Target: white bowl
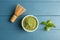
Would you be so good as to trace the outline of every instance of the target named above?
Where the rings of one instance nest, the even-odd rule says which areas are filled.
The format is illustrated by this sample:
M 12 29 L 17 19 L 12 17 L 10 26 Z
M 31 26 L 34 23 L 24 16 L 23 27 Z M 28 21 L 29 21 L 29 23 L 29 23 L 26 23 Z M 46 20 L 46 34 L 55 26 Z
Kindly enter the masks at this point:
M 25 16 L 22 20 L 22 28 L 27 32 L 33 32 L 37 30 L 35 29 L 37 29 L 39 24 L 38 20 L 35 16 L 31 15 L 29 15 Z M 24 27 L 23 22 L 26 17 L 29 17 L 27 16 L 31 16 L 35 18 L 37 22 L 37 27 L 33 30 L 29 30 Z

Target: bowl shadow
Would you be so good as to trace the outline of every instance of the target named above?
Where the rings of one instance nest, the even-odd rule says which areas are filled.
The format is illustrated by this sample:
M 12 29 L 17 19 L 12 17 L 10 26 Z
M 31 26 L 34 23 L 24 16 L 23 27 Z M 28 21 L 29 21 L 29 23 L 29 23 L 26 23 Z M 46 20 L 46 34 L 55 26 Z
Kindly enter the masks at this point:
M 22 27 L 22 19 L 23 19 L 25 15 L 21 15 L 18 19 L 17 22 L 18 30 L 23 31 L 21 32 L 25 32 Z

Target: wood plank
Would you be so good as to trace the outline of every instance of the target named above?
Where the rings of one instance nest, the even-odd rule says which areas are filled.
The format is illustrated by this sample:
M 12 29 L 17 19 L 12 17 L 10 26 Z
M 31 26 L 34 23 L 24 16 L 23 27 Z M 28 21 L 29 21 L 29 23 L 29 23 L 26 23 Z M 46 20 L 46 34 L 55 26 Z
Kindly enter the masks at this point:
M 18 18 L 15 23 L 11 23 L 9 21 L 10 16 L 0 16 L 0 37 L 1 37 L 1 40 L 28 40 L 28 39 L 31 39 L 31 40 L 44 40 L 45 39 L 45 40 L 60 40 L 60 35 L 59 34 L 60 34 L 59 30 L 60 31 L 60 29 L 52 29 L 48 32 L 42 29 L 40 29 L 41 27 L 43 27 L 43 26 L 39 26 L 39 28 L 36 31 L 32 33 L 28 33 L 26 32 L 21 28 L 20 24 L 18 24 L 18 22 L 20 23 L 21 22 L 20 20 L 26 15 L 23 15 Z M 38 14 L 36 17 L 37 17 L 39 21 L 41 22 L 41 21 L 46 21 L 46 20 L 51 18 L 53 20 L 54 23 L 57 23 L 58 26 L 56 28 L 60 28 L 60 27 L 58 27 L 59 25 L 58 25 L 60 22 L 59 21 L 60 20 L 60 16 L 39 16 Z M 40 20 L 42 20 L 40 21 Z M 19 25 L 19 26 L 18 26 Z
M 60 0 L 22 0 L 25 1 L 31 2 L 34 1 L 60 1 Z
M 60 0 L 0 0 L 0 6 L 1 4 L 0 9 L 0 40 L 60 40 Z M 36 31 L 32 33 L 28 33 L 23 30 L 21 26 L 21 22 L 22 18 L 26 15 L 29 15 L 28 14 L 34 15 L 38 18 L 39 22 L 43 21 L 47 21 L 48 19 L 52 19 L 53 23 L 54 23 L 56 24 L 56 28 L 53 28 L 49 31 L 48 32 L 44 30 L 44 26 L 40 25 L 39 26 L 39 27 Z M 11 23 L 9 20 L 14 11 L 15 7 L 16 7 L 17 3 L 19 3 L 27 9 L 27 11 L 17 19 L 15 23 Z
M 21 21 L 25 15 L 21 15 L 15 22 L 16 23 L 12 23 L 9 21 L 10 17 L 11 16 L 0 16 L 0 30 L 4 30 L 2 29 L 7 30 L 18 30 L 20 26 L 22 29 L 21 22 Z M 56 28 L 52 28 L 53 30 L 56 29 L 58 29 L 56 30 L 60 29 L 60 16 L 42 16 L 36 15 L 37 19 L 38 17 L 39 23 L 42 21 L 46 21 L 50 19 L 53 21 L 54 24 L 55 22 Z M 44 26 L 43 25 L 39 25 L 39 29 L 44 29 Z
M 1 1 L 26 1 L 30 2 L 35 1 L 60 1 L 60 0 L 0 0 Z
M 60 10 L 59 6 L 60 8 L 60 3 L 32 3 L 28 4 L 26 3 L 26 5 L 25 4 L 25 3 L 23 4 L 21 4 L 26 6 L 24 7 L 27 9 L 26 14 L 29 14 L 27 13 L 34 15 L 60 15 Z M 28 5 L 28 6 L 27 7 L 27 5 Z
M 23 14 L 27 14 L 38 15 L 60 15 L 60 1 L 59 3 L 57 2 L 58 3 L 52 2 L 53 3 L 49 2 L 45 3 L 47 2 L 39 2 L 35 3 L 37 2 L 33 3 L 35 2 L 29 3 L 31 2 L 27 2 L 23 3 L 25 2 L 22 2 L 18 1 L 20 2 L 16 1 L 8 1 L 6 2 L 0 2 L 0 6 L 1 4 L 0 9 L 0 15 L 10 15 L 14 13 L 15 8 L 18 3 L 21 4 L 25 9 L 26 7 L 26 12 Z
M 1 38 L 0 39 L 3 40 L 30 40 L 28 39 L 33 40 L 60 40 L 60 30 L 52 30 L 47 32 L 47 31 L 38 30 L 32 33 L 28 33 L 24 31 L 20 30 L 0 30 L 0 36 Z

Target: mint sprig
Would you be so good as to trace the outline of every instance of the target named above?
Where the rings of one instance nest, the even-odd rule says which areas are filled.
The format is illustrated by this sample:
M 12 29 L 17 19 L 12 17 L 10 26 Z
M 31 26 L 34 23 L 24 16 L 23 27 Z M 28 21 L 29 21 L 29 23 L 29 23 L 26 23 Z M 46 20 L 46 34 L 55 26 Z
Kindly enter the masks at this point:
M 54 23 L 53 24 L 52 20 L 48 20 L 47 22 L 43 21 L 39 24 L 45 25 L 45 30 L 49 31 L 51 28 L 52 27 L 56 28 L 54 27 L 56 27 Z
M 46 25 L 47 25 L 47 22 L 43 21 L 39 24 Z

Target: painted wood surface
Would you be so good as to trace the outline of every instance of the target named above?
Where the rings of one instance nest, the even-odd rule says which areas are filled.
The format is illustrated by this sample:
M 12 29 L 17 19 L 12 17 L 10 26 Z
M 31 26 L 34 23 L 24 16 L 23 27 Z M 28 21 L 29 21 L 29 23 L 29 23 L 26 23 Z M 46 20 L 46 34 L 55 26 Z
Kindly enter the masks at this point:
M 60 0 L 0 0 L 0 40 L 60 40 Z M 27 15 L 33 15 L 37 17 L 40 23 L 42 21 L 46 21 L 50 19 L 54 22 L 53 23 L 57 24 L 56 25 L 56 28 L 51 28 L 51 30 L 47 32 L 47 31 L 44 30 L 44 26 L 40 25 L 39 26 L 39 27 L 36 31 L 32 33 L 28 33 L 23 30 L 21 24 L 21 20 L 22 20 L 24 16 L 26 16 Z M 26 12 L 24 12 L 24 14 L 20 16 L 19 17 L 14 23 L 11 23 L 9 20 L 13 14 L 17 4 L 19 3 L 20 4 L 25 8 L 26 8 Z

